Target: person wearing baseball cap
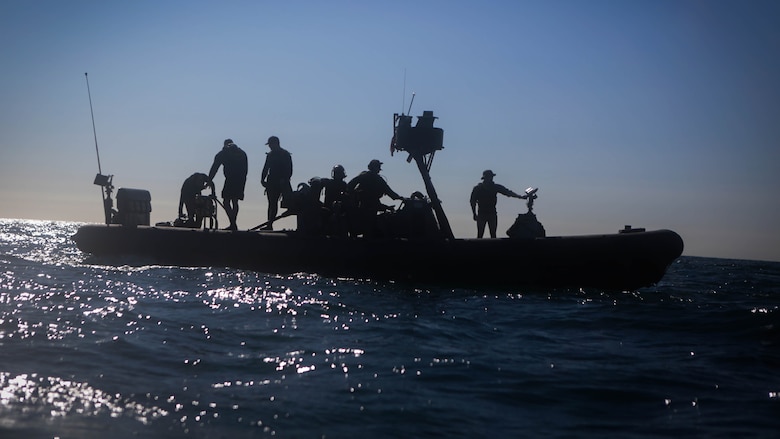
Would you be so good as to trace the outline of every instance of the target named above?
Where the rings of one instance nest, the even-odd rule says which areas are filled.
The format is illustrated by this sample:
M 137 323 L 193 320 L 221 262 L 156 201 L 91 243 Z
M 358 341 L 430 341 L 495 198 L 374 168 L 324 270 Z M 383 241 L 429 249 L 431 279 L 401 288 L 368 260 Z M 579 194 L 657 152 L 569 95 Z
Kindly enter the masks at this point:
M 225 179 L 222 192 L 223 202 L 224 209 L 228 217 L 229 223 L 228 230 L 237 230 L 237 217 L 239 209 L 239 200 L 244 200 L 244 194 L 246 178 L 248 170 L 248 162 L 246 153 L 234 143 L 232 139 L 226 139 L 223 143 L 223 148 L 215 157 L 211 168 L 208 175 L 209 181 L 213 181 L 219 167 L 222 166 Z
M 264 229 L 273 230 L 273 223 L 277 218 L 277 214 L 281 198 L 281 207 L 286 207 L 286 199 L 292 192 L 292 188 L 290 182 L 293 170 L 291 155 L 287 150 L 281 148 L 278 136 L 270 136 L 266 144 L 270 150 L 267 154 L 264 166 L 261 173 L 261 183 L 265 189 L 268 200 L 268 224 Z

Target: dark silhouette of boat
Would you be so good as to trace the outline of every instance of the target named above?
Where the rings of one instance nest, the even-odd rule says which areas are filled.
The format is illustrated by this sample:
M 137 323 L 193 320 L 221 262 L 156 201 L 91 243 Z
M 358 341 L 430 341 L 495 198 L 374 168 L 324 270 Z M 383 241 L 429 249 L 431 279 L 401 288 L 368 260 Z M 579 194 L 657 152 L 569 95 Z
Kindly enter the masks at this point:
M 227 231 L 208 226 L 202 229 L 149 224 L 150 197 L 147 191 L 120 188 L 117 194 L 118 211 L 112 211 L 111 176 L 98 175 L 94 183 L 103 186 L 107 224 L 82 225 L 73 237 L 79 249 L 96 256 L 141 256 L 146 262 L 165 265 L 233 267 L 277 274 L 310 273 L 327 276 L 454 286 L 535 287 L 564 287 L 630 290 L 653 285 L 660 281 L 671 263 L 683 253 L 683 241 L 678 234 L 669 230 L 646 231 L 628 226 L 615 234 L 547 237 L 532 211 L 535 190 L 529 189 L 529 212 L 519 215 L 508 239 L 462 239 L 454 237 L 431 180 L 429 172 L 435 152 L 443 149 L 443 130 L 434 126 L 433 112 L 425 111 L 413 127 L 411 116 L 394 114 L 394 133 L 391 150 L 407 152 L 417 165 L 428 193 L 406 201 L 409 209 L 403 208 L 387 221 L 389 232 L 378 236 L 332 236 L 307 227 L 305 209 L 298 207 L 287 212 L 299 215 L 297 231 Z M 421 208 L 426 215 L 409 215 L 411 207 Z

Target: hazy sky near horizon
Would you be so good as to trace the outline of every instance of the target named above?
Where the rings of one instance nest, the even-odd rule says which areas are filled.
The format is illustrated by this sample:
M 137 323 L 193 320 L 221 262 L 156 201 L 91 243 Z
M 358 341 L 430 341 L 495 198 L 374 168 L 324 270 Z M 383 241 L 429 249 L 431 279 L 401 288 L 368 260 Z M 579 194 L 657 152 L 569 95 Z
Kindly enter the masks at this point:
M 277 135 L 294 160 L 293 185 L 328 173 L 339 162 L 353 178 L 375 157 L 384 162 L 382 173 L 395 191 L 405 195 L 424 188 L 415 166 L 406 162 L 404 154 L 389 155 L 393 114 L 407 109 L 414 91 L 413 116 L 432 109 L 444 131 L 445 149 L 436 155 L 431 174 L 457 237 L 477 235 L 467 199 L 485 168 L 494 170 L 497 182 L 517 191 L 533 186 L 541 188 L 534 210 L 550 235 L 613 233 L 625 226 L 675 229 L 685 239 L 685 255 L 780 261 L 780 172 L 780 2 L 764 0 L 745 2 L 711 0 L 475 1 L 102 1 L 6 0 L 0 3 L 0 217 L 101 222 L 100 188 L 91 184 L 98 168 L 84 72 L 88 72 L 103 174 L 113 174 L 115 186 L 151 190 L 154 222 L 175 220 L 180 186 L 192 172 L 207 172 L 224 139 L 230 137 L 249 154 L 247 193 L 239 214 L 239 226 L 246 229 L 265 221 L 266 203 L 259 181 L 269 135 Z M 526 207 L 522 201 L 501 197 L 498 204 L 500 236 Z

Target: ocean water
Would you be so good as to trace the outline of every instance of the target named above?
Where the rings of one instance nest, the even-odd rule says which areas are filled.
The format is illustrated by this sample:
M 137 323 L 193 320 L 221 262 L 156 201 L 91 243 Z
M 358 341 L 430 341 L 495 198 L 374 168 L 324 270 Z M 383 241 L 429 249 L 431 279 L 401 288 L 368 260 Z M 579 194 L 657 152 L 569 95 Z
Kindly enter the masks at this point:
M 143 265 L 142 261 L 102 261 L 82 255 L 70 240 L 77 223 L 0 220 L 0 438 L 86 438 L 191 437 L 195 438 L 494 437 L 703 437 L 778 438 L 780 434 L 780 263 L 684 257 L 674 263 L 661 283 L 638 291 L 446 289 L 300 275 L 282 276 L 214 267 L 188 268 Z

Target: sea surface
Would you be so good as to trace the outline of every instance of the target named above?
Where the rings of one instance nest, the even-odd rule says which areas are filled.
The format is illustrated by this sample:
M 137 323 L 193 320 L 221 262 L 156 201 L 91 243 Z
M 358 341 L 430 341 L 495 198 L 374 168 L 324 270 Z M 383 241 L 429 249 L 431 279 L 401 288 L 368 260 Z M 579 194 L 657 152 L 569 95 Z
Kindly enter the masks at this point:
M 283 276 L 215 267 L 192 268 L 146 265 L 141 261 L 103 261 L 83 255 L 70 239 L 79 223 L 0 219 L 0 438 L 369 438 L 640 437 L 780 438 L 780 263 L 685 257 L 675 262 L 659 285 L 637 291 L 457 289 L 326 278 L 306 274 Z

